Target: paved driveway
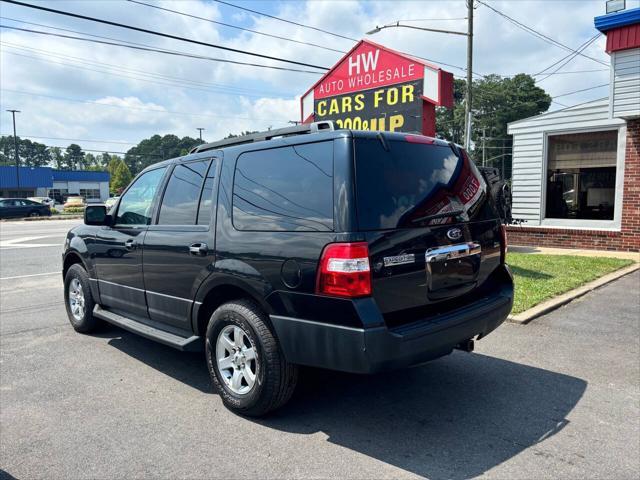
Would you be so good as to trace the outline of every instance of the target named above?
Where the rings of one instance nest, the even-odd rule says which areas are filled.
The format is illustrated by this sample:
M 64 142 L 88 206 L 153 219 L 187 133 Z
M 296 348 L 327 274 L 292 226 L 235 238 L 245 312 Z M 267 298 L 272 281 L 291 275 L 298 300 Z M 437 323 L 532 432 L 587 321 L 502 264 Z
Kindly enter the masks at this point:
M 476 354 L 458 352 L 421 367 L 370 377 L 306 370 L 299 389 L 289 405 L 265 420 L 248 420 L 229 413 L 211 389 L 203 358 L 195 354 L 184 354 L 108 326 L 94 336 L 76 335 L 68 325 L 61 300 L 61 280 L 58 275 L 20 277 L 18 252 L 1 251 L 1 262 L 0 279 L 0 470 L 0 478 L 212 478 L 402 478 L 417 477 L 462 479 L 480 476 L 492 478 L 637 478 L 640 471 L 640 380 L 639 273 L 632 274 L 526 326 L 507 324 L 477 344 Z M 52 255 L 59 255 L 60 247 L 49 247 Z M 48 269 L 54 261 L 44 260 Z

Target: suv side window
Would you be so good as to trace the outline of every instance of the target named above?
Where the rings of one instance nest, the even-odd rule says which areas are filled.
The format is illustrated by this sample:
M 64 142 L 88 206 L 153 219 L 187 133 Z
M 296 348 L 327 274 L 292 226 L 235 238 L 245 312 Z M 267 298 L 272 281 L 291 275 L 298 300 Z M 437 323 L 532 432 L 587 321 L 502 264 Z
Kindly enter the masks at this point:
M 217 171 L 218 163 L 217 159 L 213 159 L 209 168 L 204 184 L 201 196 L 197 220 L 197 225 L 209 225 L 213 211 L 213 200 L 214 182 Z
M 147 172 L 136 179 L 120 200 L 115 222 L 116 226 L 123 225 L 129 226 L 140 225 L 149 225 L 151 222 L 151 215 L 153 208 L 153 200 L 156 192 L 166 171 L 166 167 L 162 167 Z
M 234 177 L 233 200 L 233 224 L 239 230 L 264 231 L 333 231 L 333 141 L 283 147 L 245 153 L 239 156 Z
M 210 160 L 203 160 L 176 165 L 171 175 L 164 193 L 160 209 L 158 225 L 195 225 L 201 192 Z

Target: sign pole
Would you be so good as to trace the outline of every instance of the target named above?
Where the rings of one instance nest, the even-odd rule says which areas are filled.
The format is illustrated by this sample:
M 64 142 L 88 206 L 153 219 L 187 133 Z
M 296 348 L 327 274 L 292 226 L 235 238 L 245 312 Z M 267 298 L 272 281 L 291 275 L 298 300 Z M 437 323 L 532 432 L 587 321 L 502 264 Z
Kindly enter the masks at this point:
M 464 145 L 467 152 L 470 148 L 471 138 L 471 118 L 472 96 L 472 82 L 473 38 L 473 14 L 474 0 L 467 0 L 468 14 L 467 50 L 467 75 L 465 113 L 465 141 Z
M 18 144 L 16 132 L 15 114 L 21 112 L 18 110 L 12 109 L 6 111 L 12 113 L 13 124 L 14 148 L 14 153 L 16 169 L 16 174 L 17 188 L 20 188 L 19 162 Z

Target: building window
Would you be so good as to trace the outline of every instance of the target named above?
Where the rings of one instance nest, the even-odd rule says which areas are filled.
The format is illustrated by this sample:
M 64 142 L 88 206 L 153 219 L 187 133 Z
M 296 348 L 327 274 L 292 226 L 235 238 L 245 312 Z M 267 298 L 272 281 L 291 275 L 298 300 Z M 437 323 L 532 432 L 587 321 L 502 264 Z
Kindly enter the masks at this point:
M 9 190 L 8 193 L 8 197 L 11 198 L 26 198 L 34 196 L 34 190 Z
M 48 197 L 59 203 L 64 203 L 65 199 L 68 194 L 68 189 L 51 189 L 50 188 Z
M 100 200 L 100 190 L 98 189 L 80 189 L 79 191 L 80 195 L 88 201 L 89 200 Z
M 546 218 L 557 219 L 572 219 L 613 220 L 614 215 L 618 130 L 558 135 L 548 136 Z

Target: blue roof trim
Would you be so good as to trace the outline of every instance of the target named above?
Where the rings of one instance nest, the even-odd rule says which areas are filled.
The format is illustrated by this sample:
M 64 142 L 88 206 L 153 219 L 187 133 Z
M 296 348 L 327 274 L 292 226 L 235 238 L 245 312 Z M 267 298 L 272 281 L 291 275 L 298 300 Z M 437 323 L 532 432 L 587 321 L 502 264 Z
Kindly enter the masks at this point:
M 595 28 L 604 33 L 609 30 L 633 24 L 640 23 L 640 8 L 634 8 L 593 18 L 594 20 Z
M 52 169 L 49 167 L 19 167 L 19 184 L 20 188 L 35 188 L 42 187 L 51 188 L 53 185 L 53 180 Z M 17 188 L 18 184 L 15 166 L 0 166 L 0 188 Z
M 109 182 L 110 177 L 108 172 L 90 171 L 81 170 L 83 171 L 61 170 L 53 170 L 53 181 L 75 181 L 98 182 Z
M 53 188 L 53 181 L 103 182 L 109 182 L 110 176 L 108 172 L 94 171 L 79 171 L 57 170 L 47 167 L 19 167 L 20 188 Z M 0 166 L 0 188 L 17 188 L 16 166 Z

